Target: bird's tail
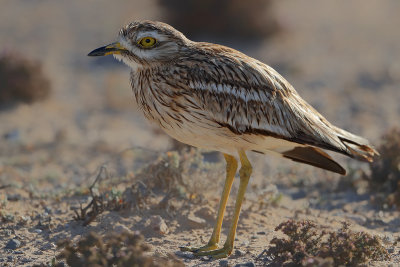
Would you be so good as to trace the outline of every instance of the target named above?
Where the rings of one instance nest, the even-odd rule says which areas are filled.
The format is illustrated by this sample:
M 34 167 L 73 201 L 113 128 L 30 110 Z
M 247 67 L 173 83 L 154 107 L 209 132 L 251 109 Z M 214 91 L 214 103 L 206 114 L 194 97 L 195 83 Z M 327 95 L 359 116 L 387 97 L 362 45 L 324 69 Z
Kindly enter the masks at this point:
M 337 127 L 335 127 L 336 132 L 338 137 L 346 147 L 348 150 L 348 154 L 349 156 L 362 161 L 371 162 L 373 161 L 375 156 L 379 156 L 379 152 L 370 145 L 368 140 L 359 136 L 355 135 Z

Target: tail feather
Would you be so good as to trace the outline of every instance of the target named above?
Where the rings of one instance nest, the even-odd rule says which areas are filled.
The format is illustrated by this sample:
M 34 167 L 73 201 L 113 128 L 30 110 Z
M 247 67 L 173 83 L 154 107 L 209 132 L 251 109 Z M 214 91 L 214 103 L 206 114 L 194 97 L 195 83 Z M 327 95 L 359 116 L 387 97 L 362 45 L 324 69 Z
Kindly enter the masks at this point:
M 340 165 L 331 158 L 327 153 L 320 149 L 315 147 L 307 146 L 299 146 L 291 150 L 282 152 L 280 153 L 286 158 L 288 158 L 294 161 L 303 163 L 334 172 L 344 175 L 346 174 L 346 170 Z
M 359 160 L 364 161 L 371 162 L 373 161 L 375 156 L 379 156 L 379 153 L 370 145 L 368 140 L 359 136 L 350 133 L 346 131 L 339 128 L 336 128 L 337 133 L 339 138 L 349 151 L 348 155 Z

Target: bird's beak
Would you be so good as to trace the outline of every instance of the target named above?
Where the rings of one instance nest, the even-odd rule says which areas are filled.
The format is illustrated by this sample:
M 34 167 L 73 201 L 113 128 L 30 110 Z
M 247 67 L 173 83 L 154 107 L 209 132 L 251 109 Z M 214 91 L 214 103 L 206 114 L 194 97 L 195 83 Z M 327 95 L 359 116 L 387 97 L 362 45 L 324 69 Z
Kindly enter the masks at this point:
M 106 46 L 101 47 L 94 50 L 89 53 L 88 56 L 104 56 L 114 54 L 121 54 L 121 52 L 128 50 L 122 46 L 119 42 L 115 42 Z

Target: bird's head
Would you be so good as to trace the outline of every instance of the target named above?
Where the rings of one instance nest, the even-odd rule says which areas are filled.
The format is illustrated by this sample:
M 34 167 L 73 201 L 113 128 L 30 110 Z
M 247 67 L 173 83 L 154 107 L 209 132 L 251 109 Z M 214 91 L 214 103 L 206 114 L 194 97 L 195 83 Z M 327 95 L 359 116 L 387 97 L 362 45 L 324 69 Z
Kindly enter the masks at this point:
M 94 50 L 87 55 L 90 56 L 99 56 L 112 55 L 134 69 L 135 69 L 139 66 L 151 66 L 155 64 L 160 64 L 173 61 L 191 42 L 181 33 L 167 24 L 159 22 L 147 21 L 137 21 L 129 24 L 120 30 L 117 41 L 113 43 Z

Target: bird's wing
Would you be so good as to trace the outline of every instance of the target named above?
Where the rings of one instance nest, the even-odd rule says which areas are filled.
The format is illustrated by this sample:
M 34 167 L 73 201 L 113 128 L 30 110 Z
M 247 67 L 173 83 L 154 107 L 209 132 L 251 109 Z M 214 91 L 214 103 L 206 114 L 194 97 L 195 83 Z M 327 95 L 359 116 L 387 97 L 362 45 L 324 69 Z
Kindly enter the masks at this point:
M 258 134 L 276 137 L 298 143 L 316 146 L 347 154 L 347 148 L 340 140 L 332 129 L 332 125 L 321 115 L 303 100 L 288 82 L 272 68 L 258 61 L 236 51 L 224 47 L 225 51 L 213 57 L 203 57 L 192 58 L 190 68 L 186 70 L 187 84 L 198 99 L 197 103 L 202 103 L 202 109 L 209 111 L 209 116 L 219 124 L 238 134 Z
M 278 73 L 274 69 L 263 63 L 247 56 L 235 50 L 221 46 L 216 46 L 210 53 L 203 56 L 201 54 L 184 61 L 181 66 L 185 70 L 180 72 L 180 77 L 185 77 L 180 82 L 185 83 L 182 87 L 189 87 L 191 92 L 202 109 L 208 111 L 208 116 L 222 127 L 228 128 L 236 134 L 255 134 L 275 137 L 303 145 L 309 145 L 326 149 L 345 154 L 358 159 L 370 161 L 376 151 L 368 145 L 368 141 L 362 138 L 346 132 L 332 125 L 318 112 L 301 98 L 293 87 Z M 295 160 L 301 161 L 297 152 Z M 179 70 L 180 63 L 175 63 Z M 320 150 L 314 150 L 322 155 Z M 293 154 L 286 157 L 293 158 Z

